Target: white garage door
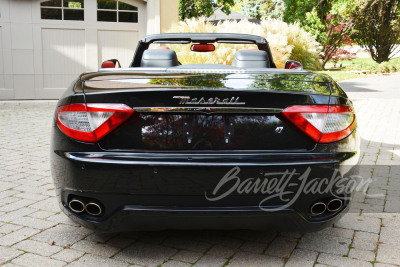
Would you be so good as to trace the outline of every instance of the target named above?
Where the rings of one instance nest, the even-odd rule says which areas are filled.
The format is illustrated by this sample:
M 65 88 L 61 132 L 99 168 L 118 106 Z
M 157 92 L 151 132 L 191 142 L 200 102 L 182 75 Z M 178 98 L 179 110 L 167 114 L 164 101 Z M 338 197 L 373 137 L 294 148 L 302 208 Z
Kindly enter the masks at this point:
M 98 49 L 99 65 L 104 61 L 108 59 L 117 59 L 121 62 L 121 67 L 128 67 L 132 60 L 133 55 L 137 44 L 139 40 L 139 36 L 138 32 L 130 31 L 119 31 L 99 30 L 98 33 Z
M 2 41 L 2 27 L 0 27 L 0 90 L 4 90 L 5 85 L 4 78 L 4 74 L 3 57 L 2 52 L 3 54 Z
M 78 75 L 86 70 L 85 61 L 86 56 L 85 49 L 85 30 L 59 29 L 42 29 L 42 44 L 43 66 L 43 88 L 60 88 L 62 89 L 68 86 Z
M 137 43 L 146 33 L 147 16 L 146 8 L 147 2 L 143 0 L 42 0 L 28 1 L 0 0 L 0 7 L 0 73 L 0 99 L 57 99 L 80 73 L 85 72 L 97 71 L 102 61 L 116 57 L 124 67 L 128 66 L 134 54 Z M 7 68 L 10 73 L 4 73 L 4 54 Z

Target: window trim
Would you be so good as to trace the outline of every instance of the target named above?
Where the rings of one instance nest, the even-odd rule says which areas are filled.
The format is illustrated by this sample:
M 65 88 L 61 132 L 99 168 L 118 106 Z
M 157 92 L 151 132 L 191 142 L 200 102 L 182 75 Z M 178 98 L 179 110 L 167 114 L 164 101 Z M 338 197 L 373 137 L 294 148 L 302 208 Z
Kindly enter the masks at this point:
M 64 21 L 64 10 L 82 10 L 84 13 L 85 8 L 76 8 L 64 7 L 64 0 L 61 0 L 61 6 L 42 6 L 41 3 L 46 2 L 49 0 L 44 0 L 39 2 L 40 12 L 40 18 L 41 20 L 60 21 Z M 55 19 L 43 19 L 42 16 L 42 9 L 60 9 L 61 11 L 61 20 Z M 69 21 L 83 21 L 85 20 L 85 16 L 83 16 L 83 20 L 66 20 Z M 82 2 L 83 4 L 85 0 L 82 0 Z
M 101 9 L 97 8 L 97 22 L 102 22 L 125 23 L 139 23 L 139 7 L 120 0 L 114 0 L 116 3 L 116 9 Z M 102 11 L 115 12 L 117 13 L 116 20 L 117 21 L 99 21 L 98 18 L 98 11 Z M 120 22 L 119 19 L 119 12 L 133 13 L 137 13 L 138 21 L 136 22 Z M 120 10 L 119 7 L 119 3 L 120 1 L 124 3 L 132 6 L 137 8 L 137 10 Z M 96 4 L 97 4 L 97 0 L 96 0 Z

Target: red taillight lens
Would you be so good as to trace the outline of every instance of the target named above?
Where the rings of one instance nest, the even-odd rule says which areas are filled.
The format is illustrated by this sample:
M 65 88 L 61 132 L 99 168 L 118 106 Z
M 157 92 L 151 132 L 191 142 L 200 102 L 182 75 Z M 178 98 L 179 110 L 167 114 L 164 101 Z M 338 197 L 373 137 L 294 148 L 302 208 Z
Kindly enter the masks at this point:
M 285 65 L 285 69 L 302 69 L 303 67 L 301 63 L 296 61 L 290 60 L 288 61 L 287 61 Z
M 71 105 L 60 106 L 57 111 L 57 124 L 62 132 L 73 139 L 89 142 L 96 142 L 120 125 L 134 113 L 134 110 L 123 104 L 69 104 Z
M 328 143 L 338 141 L 350 135 L 356 124 L 356 120 L 354 111 L 350 106 L 330 105 L 332 106 L 324 105 L 304 105 L 302 106 L 298 105 L 296 106 L 292 106 L 284 110 L 281 114 L 298 128 L 318 143 Z
M 215 51 L 215 46 L 212 44 L 193 44 L 191 47 L 191 51 L 202 52 L 210 52 Z
M 115 68 L 115 64 L 111 61 L 104 61 L 101 66 L 101 68 Z

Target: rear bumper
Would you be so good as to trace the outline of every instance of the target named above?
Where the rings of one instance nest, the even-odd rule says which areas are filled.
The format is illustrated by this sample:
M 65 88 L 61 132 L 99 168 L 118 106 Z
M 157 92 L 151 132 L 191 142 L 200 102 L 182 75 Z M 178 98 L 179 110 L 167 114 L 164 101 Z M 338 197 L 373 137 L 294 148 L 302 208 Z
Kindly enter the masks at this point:
M 338 164 L 348 160 L 353 157 L 355 153 L 282 153 L 278 154 L 258 153 L 248 153 L 244 154 L 232 153 L 228 154 L 216 153 L 211 154 L 201 153 L 197 154 L 177 153 L 132 153 L 98 152 L 66 152 L 60 155 L 77 163 L 86 164 L 118 165 L 139 166 L 171 166 L 178 167 L 182 166 L 197 167 L 206 167 L 253 166 L 308 166 L 326 164 Z
M 311 222 L 306 219 L 297 212 L 290 209 L 277 212 L 266 212 L 259 209 L 259 207 L 229 207 L 215 209 L 209 208 L 194 208 L 176 209 L 169 207 L 148 207 L 131 205 L 127 205 L 116 212 L 110 217 L 104 220 L 89 219 L 75 214 L 69 210 L 67 206 L 63 204 L 62 209 L 71 219 L 86 227 L 99 232 L 118 232 L 158 230 L 175 229 L 187 230 L 202 229 L 220 229 L 224 230 L 235 229 L 267 230 L 311 232 L 318 231 L 327 227 L 339 220 L 348 211 L 348 206 L 331 218 L 320 221 Z
M 84 153 L 80 152 L 52 153 L 52 172 L 60 205 L 63 211 L 74 220 L 87 227 L 98 231 L 113 232 L 140 230 L 184 229 L 271 229 L 283 231 L 316 231 L 324 228 L 335 222 L 347 211 L 352 194 L 341 195 L 346 198 L 342 208 L 335 213 L 314 217 L 310 215 L 309 208 L 313 203 L 321 199 L 328 199 L 334 196 L 336 188 L 326 192 L 308 193 L 301 192 L 303 189 L 297 178 L 292 180 L 291 192 L 281 196 L 271 197 L 275 192 L 240 192 L 236 191 L 217 201 L 206 199 L 215 197 L 215 189 L 223 177 L 233 168 L 240 168 L 240 173 L 235 174 L 243 181 L 247 179 L 262 179 L 266 173 L 281 173 L 277 177 L 283 182 L 291 178 L 280 175 L 286 171 L 295 169 L 297 173 L 304 173 L 311 168 L 307 180 L 324 177 L 331 179 L 336 171 L 342 177 L 357 173 L 355 164 L 358 160 L 354 153 L 315 153 L 270 155 L 266 154 L 228 154 L 224 155 L 206 154 L 187 155 L 183 154 L 150 154 L 103 152 Z M 74 212 L 67 206 L 72 195 L 83 199 L 99 201 L 103 205 L 104 213 L 98 217 Z M 224 185 L 230 187 L 236 180 Z

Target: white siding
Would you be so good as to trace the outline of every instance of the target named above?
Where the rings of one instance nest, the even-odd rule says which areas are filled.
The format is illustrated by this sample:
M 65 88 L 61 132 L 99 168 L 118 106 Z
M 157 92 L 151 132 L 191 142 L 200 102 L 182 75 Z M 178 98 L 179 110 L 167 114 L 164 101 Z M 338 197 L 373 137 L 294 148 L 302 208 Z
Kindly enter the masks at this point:
M 101 62 L 106 59 L 115 58 L 119 59 L 123 66 L 128 66 L 131 61 L 139 39 L 146 34 L 148 11 L 155 16 L 159 14 L 147 8 L 147 0 L 124 0 L 124 2 L 138 7 L 138 23 L 101 22 L 97 20 L 97 0 L 85 0 L 84 7 L 84 21 L 62 20 L 51 20 L 41 19 L 40 0 L 0 0 L 0 99 L 58 99 L 70 84 L 74 80 L 83 72 L 90 72 L 98 70 Z M 151 8 L 156 7 L 160 0 L 152 0 Z
M 65 88 L 80 74 L 85 71 L 86 67 L 85 58 L 86 60 L 85 51 L 85 30 L 69 29 L 42 29 L 42 44 L 43 66 L 43 88 Z
M 2 27 L 0 27 L 0 88 L 4 88 L 5 87 L 4 76 L 4 65 L 3 56 L 2 33 Z
M 121 62 L 121 67 L 128 67 L 132 60 L 137 44 L 139 40 L 138 32 L 130 31 L 118 31 L 98 30 L 98 50 L 99 66 L 104 60 L 111 59 L 117 59 Z

